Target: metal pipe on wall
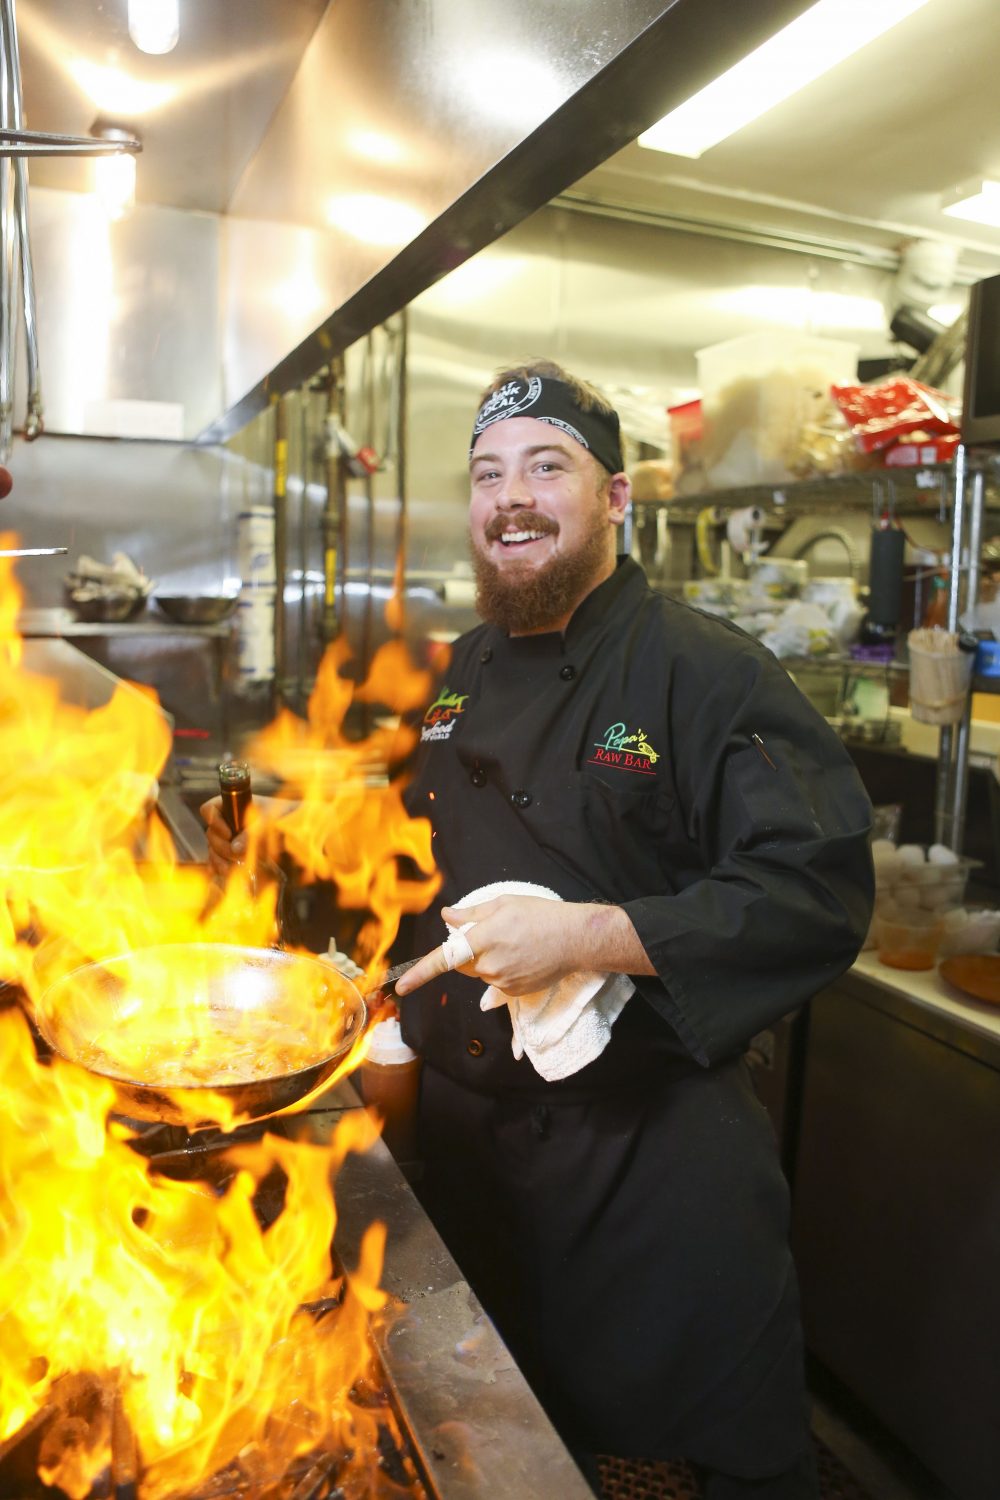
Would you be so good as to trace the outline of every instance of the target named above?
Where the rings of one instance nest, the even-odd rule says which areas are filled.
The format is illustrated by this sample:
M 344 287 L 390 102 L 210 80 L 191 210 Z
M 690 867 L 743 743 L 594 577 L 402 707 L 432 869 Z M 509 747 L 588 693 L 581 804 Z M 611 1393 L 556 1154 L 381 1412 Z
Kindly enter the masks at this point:
M 375 512 L 375 477 L 372 468 L 366 468 L 364 479 L 365 517 L 364 548 L 365 558 L 365 591 L 360 654 L 360 680 L 365 681 L 370 673 L 373 649 L 374 620 Z M 370 330 L 366 337 L 363 377 L 364 427 L 364 442 L 370 450 L 376 451 L 376 411 L 375 340 L 374 332 Z M 365 699 L 361 704 L 362 733 L 368 735 L 370 706 Z
M 395 365 L 395 451 L 398 506 L 396 519 L 395 564 L 391 626 L 394 632 L 402 634 L 405 628 L 406 566 L 408 540 L 407 449 L 406 440 L 408 387 L 407 382 L 408 332 L 408 314 L 405 308 L 399 316 L 399 329 Z
M 308 497 L 311 462 L 308 419 L 310 407 L 309 385 L 300 389 L 298 408 L 300 484 L 297 528 L 298 528 L 297 568 L 299 579 L 299 595 L 297 617 L 297 636 L 295 656 L 296 668 L 296 684 L 295 688 L 296 708 L 300 712 L 307 694 L 306 685 L 307 665 L 305 651 L 307 615 L 307 575 L 308 569 L 307 534 Z
M 274 607 L 274 656 L 275 660 L 274 699 L 276 708 L 284 701 L 285 650 L 287 627 L 285 598 L 287 563 L 287 471 L 288 455 L 286 403 L 284 397 L 274 397 L 273 401 L 274 417 L 273 452 L 273 476 L 274 540 L 276 585 Z
M 343 584 L 347 563 L 347 500 L 346 467 L 337 433 L 344 423 L 346 404 L 346 381 L 344 357 L 338 354 L 329 364 L 325 388 L 327 395 L 325 423 L 326 494 L 322 519 L 324 593 L 320 627 L 320 638 L 324 646 L 334 640 L 339 633 L 343 609 Z

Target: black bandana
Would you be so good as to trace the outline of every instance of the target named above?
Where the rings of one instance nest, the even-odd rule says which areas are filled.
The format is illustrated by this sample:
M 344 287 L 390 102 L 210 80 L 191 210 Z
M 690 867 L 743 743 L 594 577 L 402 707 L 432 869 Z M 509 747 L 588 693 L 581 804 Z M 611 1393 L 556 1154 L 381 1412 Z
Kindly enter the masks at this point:
M 576 404 L 571 387 L 561 381 L 546 377 L 532 376 L 527 380 L 516 378 L 508 381 L 484 401 L 477 414 L 472 435 L 470 455 L 480 434 L 493 423 L 514 417 L 525 416 L 544 422 L 561 430 L 590 452 L 613 475 L 623 470 L 618 415 L 594 409 L 583 411 Z

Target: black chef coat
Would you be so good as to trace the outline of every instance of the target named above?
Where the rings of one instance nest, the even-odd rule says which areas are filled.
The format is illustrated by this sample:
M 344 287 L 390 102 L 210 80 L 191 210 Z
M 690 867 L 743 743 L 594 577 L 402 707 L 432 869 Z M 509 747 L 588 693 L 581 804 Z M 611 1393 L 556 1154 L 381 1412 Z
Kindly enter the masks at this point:
M 401 1001 L 403 1033 L 427 1063 L 422 1108 L 429 1197 L 461 1264 L 482 1274 L 487 1301 L 566 1432 L 603 1451 L 688 1457 L 736 1472 L 765 1475 L 790 1461 L 801 1442 L 801 1359 L 794 1278 L 787 1250 L 787 1200 L 769 1127 L 750 1090 L 740 1055 L 754 1033 L 796 1008 L 851 964 L 867 929 L 873 894 L 869 803 L 843 746 L 768 651 L 727 623 L 651 592 L 639 567 L 628 559 L 577 608 L 565 633 L 513 638 L 484 625 L 457 641 L 440 691 L 425 715 L 408 809 L 431 819 L 443 889 L 411 935 L 415 954 L 444 939 L 439 908 L 492 881 L 533 881 L 572 901 L 610 901 L 626 910 L 657 973 L 640 977 L 602 1056 L 572 1077 L 549 1085 L 512 1051 L 508 1011 L 480 1012 L 481 981 L 451 972 Z M 500 1280 L 479 1264 L 484 1243 L 504 1239 Z

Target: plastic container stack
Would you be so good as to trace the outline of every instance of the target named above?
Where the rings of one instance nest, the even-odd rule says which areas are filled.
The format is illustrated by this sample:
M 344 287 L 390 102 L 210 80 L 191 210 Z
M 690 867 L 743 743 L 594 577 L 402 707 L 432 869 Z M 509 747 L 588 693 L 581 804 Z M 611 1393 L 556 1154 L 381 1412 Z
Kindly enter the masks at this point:
M 978 863 L 942 845 L 923 846 L 912 844 L 897 846 L 887 839 L 874 839 L 872 847 L 876 884 L 875 912 L 865 947 L 877 949 L 880 961 L 894 968 L 931 969 L 940 957 L 960 953 L 993 951 L 1000 936 L 1000 912 L 966 908 L 965 902 L 969 873 Z
M 858 346 L 851 342 L 801 334 L 768 332 L 747 335 L 697 351 L 698 378 L 702 391 L 702 455 L 710 489 L 790 481 L 808 470 L 803 449 L 803 431 L 829 408 L 831 386 L 856 377 Z

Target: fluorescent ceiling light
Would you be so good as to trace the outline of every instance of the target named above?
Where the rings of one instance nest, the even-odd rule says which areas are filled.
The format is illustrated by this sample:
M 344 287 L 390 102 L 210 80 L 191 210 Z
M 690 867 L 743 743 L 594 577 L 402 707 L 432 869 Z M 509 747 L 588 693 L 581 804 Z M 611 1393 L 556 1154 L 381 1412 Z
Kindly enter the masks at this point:
M 951 198 L 944 203 L 942 211 L 947 215 L 987 226 L 1000 228 L 1000 182 L 986 180 L 973 183 L 957 190 Z
M 137 48 L 149 54 L 163 54 L 173 50 L 179 38 L 179 0 L 128 0 L 128 29 L 130 37 Z
M 822 0 L 637 138 L 641 146 L 695 159 L 801 89 L 922 7 L 928 0 Z

